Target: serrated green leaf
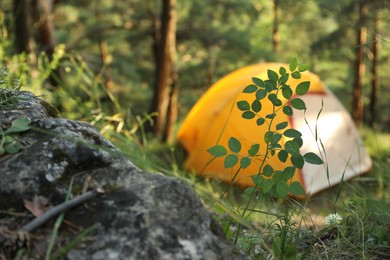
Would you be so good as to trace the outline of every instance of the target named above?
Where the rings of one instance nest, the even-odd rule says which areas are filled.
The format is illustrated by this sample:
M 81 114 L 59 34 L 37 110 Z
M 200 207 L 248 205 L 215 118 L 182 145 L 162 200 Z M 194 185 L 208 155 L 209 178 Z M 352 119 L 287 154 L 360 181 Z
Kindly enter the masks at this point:
M 279 198 L 283 198 L 287 197 L 289 189 L 288 184 L 284 182 L 280 182 L 276 184 L 276 193 Z
M 274 106 L 280 106 L 282 104 L 281 100 L 279 100 L 276 94 L 273 93 L 268 95 L 268 99 L 271 101 Z
M 268 98 L 271 102 L 277 99 L 277 95 L 273 93 L 271 94 L 270 95 L 269 93 Z
M 22 129 L 25 130 L 29 129 L 29 126 L 27 129 L 26 126 L 28 126 L 31 122 L 32 121 L 28 118 L 24 117 L 19 117 L 21 118 L 16 118 L 16 119 L 12 121 L 12 126 L 20 128 L 24 128 Z
M 289 75 L 287 74 L 283 75 L 279 78 L 278 82 L 280 84 L 278 85 L 282 85 L 286 84 L 289 78 Z
M 225 147 L 221 145 L 217 145 L 212 147 L 207 150 L 212 156 L 217 157 L 221 157 L 226 155 L 227 153 L 227 151 Z
M 274 81 L 272 82 L 277 82 L 279 77 L 279 76 L 276 72 L 272 70 L 268 70 L 267 73 L 269 80 Z
M 288 122 L 286 121 L 284 122 L 278 123 L 276 126 L 276 130 L 281 130 L 287 127 L 288 126 Z
M 233 154 L 230 154 L 226 156 L 224 160 L 224 167 L 227 168 L 231 168 L 235 166 L 238 162 L 238 158 L 237 156 Z
M 244 194 L 249 196 L 253 194 L 254 191 L 255 193 L 256 189 L 255 187 L 249 187 L 244 190 Z
M 275 114 L 268 114 L 267 113 L 266 118 L 271 119 L 275 117 Z
M 5 134 L 16 133 L 17 133 L 29 130 L 30 128 L 29 123 L 30 125 L 31 121 L 29 118 L 23 117 L 19 117 L 21 118 L 16 118 L 16 119 L 12 121 L 11 126 L 5 131 L 4 132 Z
M 265 86 L 265 85 L 264 81 L 259 78 L 255 77 L 252 78 L 253 83 L 260 87 L 264 88 Z
M 235 153 L 239 153 L 241 150 L 241 145 L 240 141 L 236 138 L 234 137 L 230 137 L 229 141 L 228 142 L 228 146 L 231 151 Z
M 283 85 L 281 89 L 282 89 L 282 94 L 284 98 L 289 99 L 292 97 L 293 93 L 292 88 L 291 90 L 290 86 L 286 85 Z
M 290 63 L 289 66 L 290 72 L 292 72 L 296 69 L 297 65 L 297 59 L 295 58 L 293 58 Z
M 247 157 L 243 157 L 242 159 L 241 157 L 240 164 L 241 168 L 244 169 L 250 166 L 251 162 L 251 159 Z
M 238 106 L 239 110 L 243 111 L 247 111 L 250 110 L 250 105 L 247 101 L 243 100 L 242 101 L 238 101 L 237 104 L 237 108 Z
M 283 149 L 279 151 L 278 156 L 279 160 L 282 162 L 286 162 L 288 157 L 288 152 Z
M 247 111 L 242 113 L 242 118 L 247 119 L 251 119 L 255 117 L 255 113 L 251 111 Z
M 293 195 L 300 196 L 304 196 L 305 194 L 305 192 L 303 186 L 302 187 L 301 183 L 297 182 L 294 182 L 289 185 L 289 192 Z
M 12 141 L 14 142 L 8 144 L 4 147 L 6 152 L 10 154 L 15 154 L 21 150 L 23 146 L 22 146 L 20 142 L 16 140 Z
M 277 107 L 282 105 L 282 101 L 280 99 L 276 99 L 276 100 L 272 102 L 274 106 L 276 106 Z
M 249 84 L 251 85 L 246 86 L 242 92 L 245 93 L 253 93 L 257 91 L 258 89 L 259 88 L 255 85 L 253 84 Z
M 308 64 L 301 64 L 300 66 L 299 64 L 298 70 L 299 72 L 303 72 L 309 69 L 310 67 L 310 65 Z
M 260 144 L 253 144 L 249 150 L 248 151 L 249 156 L 253 157 L 256 156 L 259 151 L 260 147 Z
M 284 131 L 283 134 L 284 136 L 292 138 L 300 137 L 302 136 L 301 132 L 297 131 L 299 130 L 293 129 L 288 129 Z
M 287 72 L 285 68 L 284 67 L 280 67 L 279 70 L 279 74 L 283 76 L 284 74 L 285 76 Z
M 286 105 L 287 106 L 284 106 L 282 110 L 285 115 L 291 116 L 293 115 L 293 111 L 291 107 Z
M 262 183 L 262 185 L 260 187 L 263 189 L 261 190 L 263 194 L 266 194 L 270 192 L 273 186 L 273 184 L 272 180 L 268 179 L 265 179 Z
M 292 78 L 296 79 L 300 79 L 301 77 L 301 76 L 300 72 L 296 71 L 291 74 Z
M 4 154 L 5 152 L 5 151 L 4 147 L 0 145 L 0 156 Z
M 299 98 L 295 98 L 291 100 L 291 106 L 296 109 L 301 110 L 305 110 L 306 108 L 305 102 L 301 99 Z
M 258 186 L 261 187 L 262 184 L 265 179 L 264 177 L 259 174 L 254 174 L 256 175 L 252 175 L 251 178 L 254 183 Z
M 267 92 L 271 92 L 276 89 L 276 83 L 272 81 L 268 80 L 266 81 L 265 82 L 265 89 Z
M 306 162 L 312 164 L 319 165 L 323 164 L 323 160 L 316 154 L 312 152 L 307 152 L 309 153 L 306 153 L 303 157 Z
M 264 176 L 270 177 L 270 175 L 271 177 L 274 171 L 272 167 L 273 166 L 271 166 L 267 164 L 267 165 L 264 166 L 263 171 Z
M 293 177 L 295 173 L 296 169 L 296 167 L 292 166 L 288 166 L 290 167 L 286 167 L 283 171 L 283 178 L 286 182 L 287 181 Z
M 300 148 L 297 143 L 293 140 L 290 140 L 285 143 L 285 150 L 290 154 L 293 156 L 295 155 L 298 156 L 299 154 L 299 148 Z
M 252 105 L 251 106 L 253 111 L 257 113 L 261 111 L 262 107 L 262 106 L 259 100 L 255 99 L 252 103 Z
M 264 135 L 264 140 L 266 143 L 270 142 L 271 138 L 273 134 L 273 132 L 271 131 L 267 131 Z
M 256 121 L 257 125 L 260 126 L 264 124 L 265 123 L 265 119 L 263 118 L 258 118 Z
M 6 135 L 3 140 L 4 145 L 11 143 L 15 140 L 14 139 L 12 136 Z
M 274 133 L 271 138 L 270 141 L 272 144 L 275 144 L 279 142 L 282 137 L 282 135 L 278 133 Z
M 282 181 L 283 177 L 282 175 L 282 171 L 275 171 L 272 176 L 272 178 L 271 178 L 273 183 L 276 184 L 281 181 Z
M 300 83 L 299 83 L 297 87 L 296 88 L 296 94 L 301 95 L 305 95 L 308 91 L 310 87 L 310 83 L 309 81 L 305 81 Z
M 291 157 L 291 161 L 294 166 L 299 169 L 302 169 L 304 165 L 304 160 L 302 155 L 298 154 L 299 155 L 292 155 Z
M 300 148 L 301 148 L 303 144 L 303 139 L 301 137 L 297 137 L 293 139 L 298 145 Z
M 267 91 L 264 89 L 259 89 L 256 93 L 256 99 L 260 100 L 264 99 L 267 95 Z

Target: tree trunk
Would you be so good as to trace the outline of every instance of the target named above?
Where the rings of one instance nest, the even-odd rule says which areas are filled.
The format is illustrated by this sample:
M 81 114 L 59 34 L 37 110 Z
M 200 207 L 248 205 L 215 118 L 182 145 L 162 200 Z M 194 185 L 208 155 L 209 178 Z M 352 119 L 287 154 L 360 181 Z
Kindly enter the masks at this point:
M 374 39 L 372 45 L 372 65 L 371 70 L 372 76 L 371 83 L 370 106 L 369 108 L 370 112 L 370 120 L 369 122 L 371 127 L 374 127 L 377 117 L 377 106 L 379 87 L 378 66 L 378 62 L 380 43 L 380 38 L 378 37 L 379 33 L 380 21 L 376 12 L 375 10 L 374 12 Z
M 364 50 L 366 42 L 367 36 L 366 28 L 364 28 L 364 25 L 368 11 L 365 0 L 361 0 L 359 3 L 359 28 L 357 33 L 355 54 L 354 75 L 353 91 L 352 110 L 352 117 L 356 126 L 359 127 L 362 125 L 363 111 L 362 86 L 362 80 L 364 76 L 365 72 L 364 55 Z
M 169 98 L 169 103 L 168 107 L 167 116 L 166 126 L 163 135 L 163 142 L 174 143 L 174 135 L 175 125 L 177 120 L 178 114 L 178 97 L 179 91 L 178 80 L 178 75 L 175 62 L 176 58 L 176 12 L 174 18 L 171 38 L 170 39 L 170 54 L 171 66 L 170 75 Z
M 173 81 L 170 90 L 169 104 L 168 111 L 168 116 L 167 123 L 163 138 L 163 141 L 170 143 L 174 143 L 174 135 L 175 125 L 177 120 L 178 114 L 178 99 L 179 89 L 177 85 L 177 73 L 178 72 L 174 71 L 171 77 Z
M 273 19 L 274 17 L 273 26 L 273 31 L 272 35 L 273 49 L 274 54 L 280 53 L 279 52 L 279 40 L 280 42 L 279 33 L 279 0 L 274 0 L 273 3 Z
M 158 87 L 158 78 L 160 70 L 160 66 L 161 62 L 159 53 L 161 42 L 161 19 L 157 18 L 154 12 L 155 7 L 148 0 L 148 11 L 150 19 L 152 22 L 151 32 L 152 40 L 152 52 L 155 64 L 154 77 L 155 82 L 154 83 L 153 99 L 152 100 L 150 109 L 149 113 L 154 113 L 156 112 L 158 96 L 157 94 L 158 90 L 157 85 Z M 147 131 L 151 131 L 154 130 L 152 125 L 147 125 L 146 127 Z
M 174 65 L 173 66 L 176 41 L 176 0 L 163 0 L 161 19 L 161 31 L 159 39 L 156 68 L 157 70 L 157 77 L 154 92 L 152 111 L 157 112 L 157 116 L 154 119 L 154 132 L 157 138 L 164 141 L 165 141 L 171 138 L 167 136 L 168 132 L 167 129 L 171 129 L 174 123 L 170 120 L 168 112 L 170 108 L 170 105 L 174 105 L 176 103 L 170 101 L 171 97 L 174 97 L 176 92 L 171 90 L 174 85 L 174 78 L 172 78 Z M 178 109 L 172 107 L 172 109 Z
M 55 30 L 53 21 L 52 8 L 52 0 L 34 0 L 35 8 L 35 20 L 36 20 L 39 38 L 39 42 L 43 51 L 48 55 L 49 61 L 52 61 L 54 52 L 56 47 L 57 43 L 55 35 Z M 51 85 L 56 86 L 58 85 L 58 80 L 61 79 L 61 74 L 58 68 L 55 68 L 51 73 L 48 79 L 48 81 Z
M 37 23 L 37 27 L 39 36 L 39 41 L 41 45 L 42 50 L 45 51 L 48 55 L 52 55 L 57 44 L 55 36 L 55 32 L 54 25 L 52 17 L 52 2 L 49 0 L 35 0 L 35 14 Z
M 28 0 L 14 0 L 13 5 L 13 11 L 15 27 L 15 47 L 17 52 L 20 53 L 24 52 L 28 54 L 33 54 L 35 46 L 31 31 L 32 27 L 32 22 L 31 7 Z

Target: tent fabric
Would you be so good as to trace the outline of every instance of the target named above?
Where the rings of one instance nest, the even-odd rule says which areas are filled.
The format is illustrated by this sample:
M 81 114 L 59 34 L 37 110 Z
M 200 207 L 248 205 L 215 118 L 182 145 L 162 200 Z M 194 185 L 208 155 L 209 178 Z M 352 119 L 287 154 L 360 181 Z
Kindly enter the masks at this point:
M 260 155 L 265 153 L 266 145 L 263 140 L 268 124 L 258 126 L 254 120 L 246 120 L 241 117 L 242 112 L 236 106 L 236 102 L 240 100 L 246 100 L 250 102 L 254 99 L 253 95 L 241 92 L 245 87 L 252 83 L 252 77 L 266 79 L 268 69 L 278 71 L 281 66 L 288 68 L 288 64 L 272 63 L 262 63 L 241 68 L 225 76 L 208 89 L 190 111 L 179 130 L 177 138 L 188 154 L 184 164 L 185 169 L 206 177 L 211 177 L 230 183 L 235 175 L 238 167 L 225 169 L 222 158 L 213 159 L 207 150 L 218 143 L 227 147 L 230 136 L 239 139 L 242 145 L 242 156 L 246 156 L 251 146 L 256 143 L 260 144 Z M 313 165 L 306 162 L 303 169 L 296 171 L 292 181 L 299 181 L 304 188 L 306 194 L 313 194 L 334 185 L 370 170 L 371 166 L 371 161 L 365 150 L 363 143 L 348 113 L 337 98 L 326 88 L 317 75 L 310 72 L 303 72 L 299 80 L 291 78 L 287 83 L 294 91 L 299 82 L 310 81 L 310 90 L 305 96 L 298 96 L 305 101 L 307 108 L 306 112 L 295 110 L 292 116 L 287 116 L 281 111 L 275 115 L 273 126 L 286 120 L 289 124 L 288 128 L 294 128 L 302 133 L 303 145 L 300 150 L 301 154 L 313 152 L 319 155 L 322 144 L 325 149 L 322 153 L 326 161 L 326 165 Z M 241 169 L 234 179 L 234 183 L 245 187 L 254 185 L 251 176 L 257 174 L 260 161 L 251 164 L 248 168 Z M 292 164 L 288 159 L 286 163 L 280 162 L 276 155 L 268 157 L 267 162 L 275 170 L 280 170 Z M 260 112 L 262 116 L 272 113 L 272 103 L 266 98 L 261 101 L 263 107 Z M 288 102 L 280 93 L 278 97 L 283 103 Z M 316 140 L 316 131 L 320 137 Z M 288 141 L 282 138 L 282 142 Z

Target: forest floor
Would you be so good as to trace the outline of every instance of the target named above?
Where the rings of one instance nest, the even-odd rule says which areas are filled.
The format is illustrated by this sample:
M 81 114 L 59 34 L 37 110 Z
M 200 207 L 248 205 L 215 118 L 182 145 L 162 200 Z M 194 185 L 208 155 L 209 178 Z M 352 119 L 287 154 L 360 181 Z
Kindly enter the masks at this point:
M 172 159 L 172 148 L 160 150 L 155 158 L 166 158 L 165 166 L 159 168 L 159 171 L 182 178 L 195 188 L 207 207 L 213 212 L 223 228 L 228 238 L 230 239 L 254 259 L 267 259 L 272 256 L 278 259 L 387 259 L 390 254 L 390 178 L 388 170 L 390 166 L 390 134 L 364 129 L 361 132 L 374 165 L 371 171 L 323 191 L 304 200 L 289 198 L 283 200 L 272 198 L 259 198 L 256 204 L 248 210 L 251 212 L 242 219 L 242 213 L 249 198 L 240 187 L 232 187 L 214 180 L 206 180 L 182 171 L 176 163 L 184 158 L 179 158 Z M 328 223 L 332 217 L 336 217 L 334 222 Z M 161 156 L 161 152 L 166 154 Z

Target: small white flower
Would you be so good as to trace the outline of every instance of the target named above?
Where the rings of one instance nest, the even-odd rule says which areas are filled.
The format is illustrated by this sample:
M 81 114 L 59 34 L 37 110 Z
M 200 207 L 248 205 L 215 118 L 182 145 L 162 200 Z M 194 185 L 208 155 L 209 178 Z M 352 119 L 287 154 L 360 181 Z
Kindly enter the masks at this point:
M 342 219 L 342 217 L 337 213 L 332 213 L 325 217 L 325 225 L 335 225 L 341 223 Z

